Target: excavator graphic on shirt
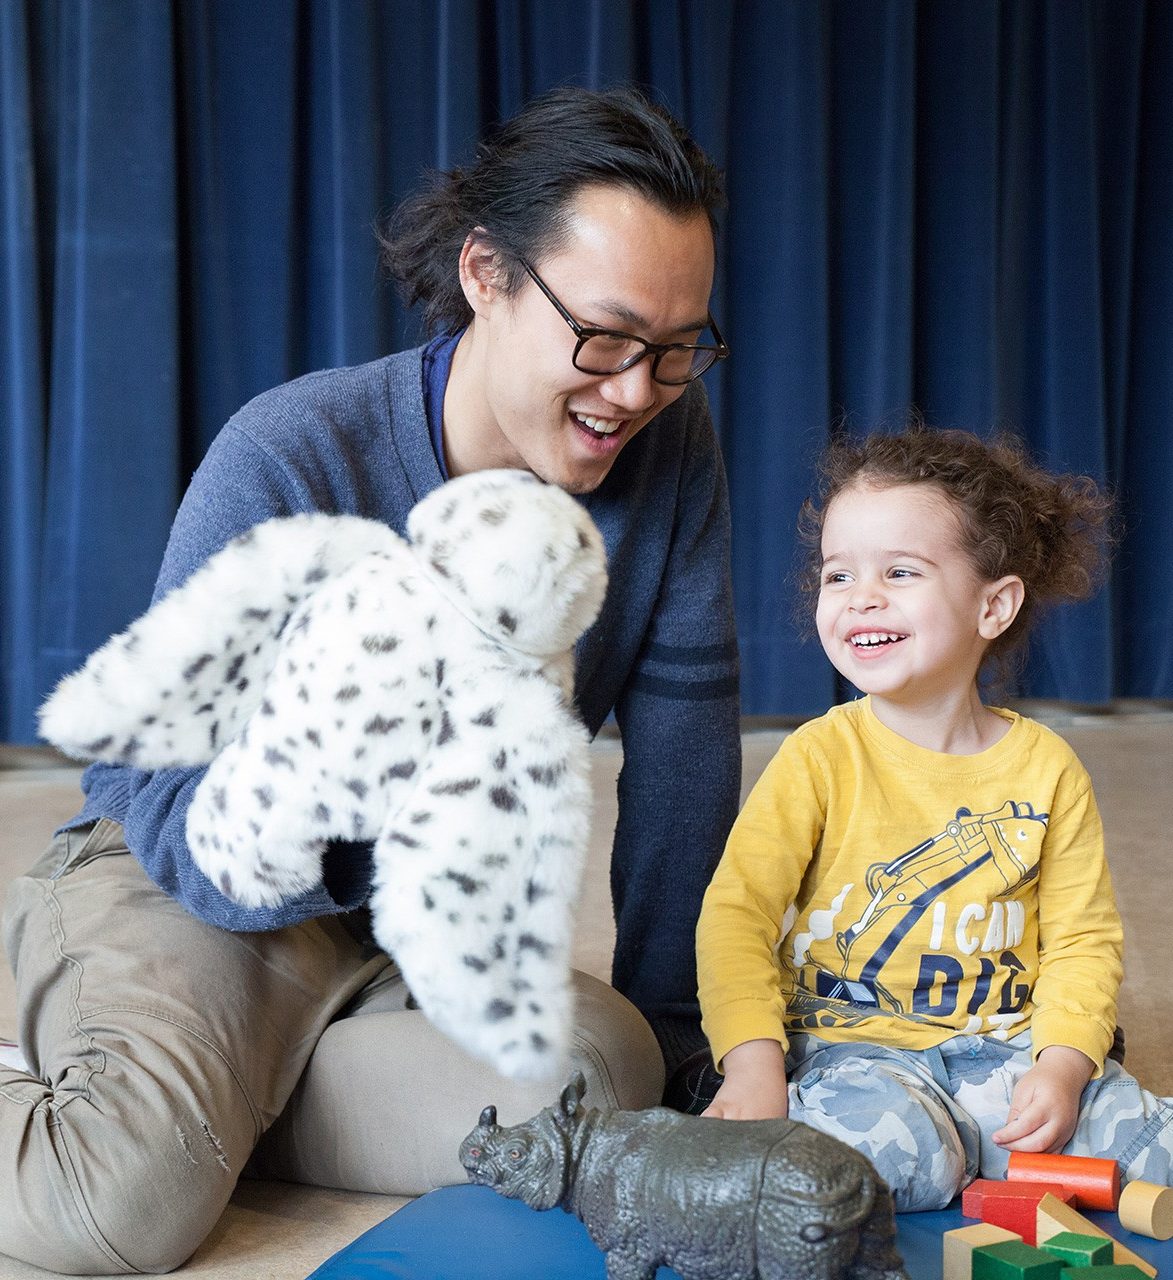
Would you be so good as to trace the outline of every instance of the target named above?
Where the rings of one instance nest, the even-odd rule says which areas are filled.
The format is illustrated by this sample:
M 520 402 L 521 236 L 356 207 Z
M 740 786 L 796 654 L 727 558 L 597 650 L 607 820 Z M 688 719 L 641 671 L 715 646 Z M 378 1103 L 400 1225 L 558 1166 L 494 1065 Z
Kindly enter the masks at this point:
M 1021 837 L 1023 823 L 1039 823 L 1045 829 L 1049 814 L 1037 814 L 1029 802 L 1007 801 L 999 810 L 978 814 L 961 807 L 943 829 L 893 859 L 871 864 L 864 879 L 871 898 L 857 918 L 834 936 L 841 961 L 837 972 L 805 969 L 801 988 L 788 998 L 788 1024 L 816 1030 L 830 1019 L 840 1027 L 885 1014 L 922 1021 L 939 1021 L 906 1008 L 880 981 L 881 971 L 905 938 L 940 897 L 983 868 L 993 870 L 1005 886 L 995 896 L 1009 898 L 1038 875 L 1037 861 L 1024 862 L 1008 832 L 1013 826 Z M 1012 967 L 1018 964 L 1012 953 L 1003 953 L 1002 961 Z M 858 954 L 870 945 L 872 949 L 861 962 Z

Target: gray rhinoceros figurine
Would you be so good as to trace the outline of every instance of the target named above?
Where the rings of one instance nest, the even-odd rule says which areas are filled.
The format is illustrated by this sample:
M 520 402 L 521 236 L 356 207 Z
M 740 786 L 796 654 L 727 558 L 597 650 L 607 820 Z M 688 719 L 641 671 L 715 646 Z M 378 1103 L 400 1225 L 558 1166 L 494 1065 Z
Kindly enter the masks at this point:
M 792 1120 L 730 1121 L 684 1115 L 662 1107 L 636 1112 L 586 1110 L 580 1105 L 586 1082 L 579 1073 L 561 1093 L 560 1101 L 522 1124 L 502 1128 L 491 1105 L 461 1145 L 460 1158 L 470 1180 L 543 1211 L 558 1206 L 577 1215 L 605 1256 L 608 1280 L 652 1280 L 659 1265 L 673 1267 L 684 1280 L 908 1280 L 897 1250 L 891 1195 L 865 1158 L 837 1140 Z

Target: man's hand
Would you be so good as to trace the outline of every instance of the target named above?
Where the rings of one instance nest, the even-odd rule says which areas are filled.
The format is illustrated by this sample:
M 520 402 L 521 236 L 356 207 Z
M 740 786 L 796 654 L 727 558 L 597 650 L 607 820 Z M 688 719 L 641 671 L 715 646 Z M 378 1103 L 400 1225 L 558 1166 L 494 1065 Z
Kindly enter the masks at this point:
M 1091 1060 L 1078 1050 L 1065 1046 L 1050 1046 L 1041 1051 L 1033 1067 L 1022 1076 L 1013 1091 L 1007 1123 L 992 1135 L 992 1141 L 1007 1149 L 1028 1152 L 1052 1152 L 1062 1150 L 1075 1131 L 1082 1092 L 1095 1068 Z
M 782 1118 L 788 1115 L 788 1100 L 784 1050 L 778 1041 L 759 1039 L 742 1043 L 727 1053 L 724 1059 L 725 1081 L 710 1106 L 702 1114 L 707 1117 L 740 1120 Z

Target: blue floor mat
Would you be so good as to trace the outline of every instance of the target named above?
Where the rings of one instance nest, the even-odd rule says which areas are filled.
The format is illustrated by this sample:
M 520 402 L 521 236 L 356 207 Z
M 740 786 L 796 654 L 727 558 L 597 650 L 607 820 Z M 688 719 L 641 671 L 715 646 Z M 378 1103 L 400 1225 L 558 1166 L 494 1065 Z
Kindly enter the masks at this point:
M 606 1280 L 604 1259 L 577 1218 L 558 1209 L 538 1213 L 487 1188 L 469 1185 L 445 1188 L 420 1197 L 355 1240 L 318 1268 L 308 1280 Z M 898 1244 L 911 1280 L 941 1280 L 941 1236 L 947 1230 L 970 1224 L 956 1206 L 939 1212 L 897 1215 Z M 1113 1213 L 1091 1212 L 1085 1216 L 1173 1279 L 1173 1241 L 1162 1243 L 1125 1231 Z M 655 1280 L 679 1280 L 676 1271 L 660 1267 Z

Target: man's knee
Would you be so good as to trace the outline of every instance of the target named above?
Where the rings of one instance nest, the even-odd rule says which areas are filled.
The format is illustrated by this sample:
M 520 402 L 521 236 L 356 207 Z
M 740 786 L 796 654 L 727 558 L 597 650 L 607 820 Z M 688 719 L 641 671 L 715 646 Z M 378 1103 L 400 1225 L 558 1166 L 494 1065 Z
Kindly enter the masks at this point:
M 6 1081 L 0 1100 L 0 1157 L 19 1194 L 0 1197 L 0 1251 L 45 1269 L 68 1275 L 166 1273 L 185 1263 L 216 1223 L 236 1182 L 235 1174 L 223 1163 L 223 1152 L 211 1130 L 188 1133 L 175 1124 L 170 1134 L 158 1133 L 129 1142 L 123 1125 L 103 1115 L 100 1104 L 74 1093 L 65 1100 L 40 1080 L 27 1076 Z

